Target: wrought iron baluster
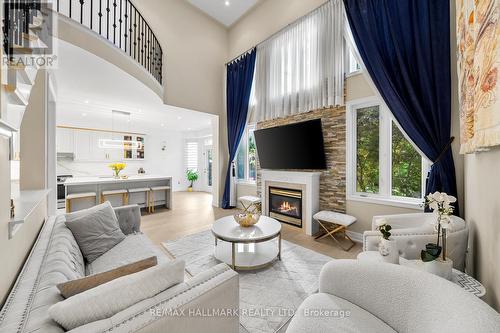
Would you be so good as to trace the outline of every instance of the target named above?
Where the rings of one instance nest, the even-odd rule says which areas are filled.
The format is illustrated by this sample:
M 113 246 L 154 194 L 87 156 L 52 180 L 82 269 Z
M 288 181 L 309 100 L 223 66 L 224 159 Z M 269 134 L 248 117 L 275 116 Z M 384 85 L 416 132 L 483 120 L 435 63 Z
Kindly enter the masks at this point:
M 109 17 L 110 13 L 109 0 L 107 0 L 106 11 L 107 12 L 106 15 L 106 37 L 109 41 Z
M 142 15 L 140 16 L 141 20 L 140 28 L 141 30 L 141 50 L 141 63 L 144 67 L 144 20 L 142 16 Z
M 57 0 L 56 3 L 57 12 L 60 12 L 60 0 Z
M 117 45 L 116 44 L 116 26 L 117 28 L 116 19 L 116 9 L 117 3 L 116 5 L 116 0 L 113 0 L 113 44 Z
M 119 22 L 119 44 L 120 50 L 122 47 L 122 14 L 122 0 L 120 0 L 120 5 Z
M 98 12 L 99 20 L 99 35 L 102 35 L 102 0 L 99 0 L 99 14 Z
M 90 0 L 90 29 L 93 30 L 93 0 Z
M 125 54 L 127 51 L 127 38 L 128 34 L 127 27 L 127 21 L 128 17 L 127 6 L 128 0 L 125 0 L 125 6 L 124 23 L 124 48 Z
M 72 18 L 72 0 L 69 0 L 69 17 Z
M 137 11 L 134 6 L 134 59 L 138 59 L 136 58 L 137 48 L 137 15 Z
M 79 0 L 80 4 L 80 23 L 83 24 L 83 10 L 84 0 Z

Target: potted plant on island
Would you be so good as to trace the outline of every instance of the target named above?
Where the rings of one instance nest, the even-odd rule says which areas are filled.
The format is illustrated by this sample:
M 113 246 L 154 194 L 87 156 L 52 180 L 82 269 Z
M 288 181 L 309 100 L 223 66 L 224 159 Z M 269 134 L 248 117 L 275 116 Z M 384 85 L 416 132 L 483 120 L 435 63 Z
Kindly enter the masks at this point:
M 452 273 L 453 261 L 449 258 L 446 257 L 446 231 L 450 226 L 451 220 L 451 216 L 454 210 L 452 203 L 456 202 L 457 199 L 453 196 L 437 191 L 434 193 L 427 195 L 425 203 L 436 215 L 436 223 L 435 227 L 437 232 L 437 242 L 427 244 L 426 249 L 421 251 L 421 258 L 427 271 L 447 279 L 451 279 Z
M 376 221 L 377 230 L 381 232 L 382 236 L 379 243 L 378 249 L 380 254 L 383 258 L 384 261 L 391 263 L 398 264 L 399 262 L 399 253 L 397 248 L 397 244 L 395 239 L 391 238 L 390 230 L 393 228 L 388 223 L 385 218 L 381 218 Z
M 114 177 L 115 179 L 119 179 L 120 178 L 119 174 L 124 168 L 125 170 L 126 164 L 124 163 L 113 163 L 108 165 L 108 167 L 112 169 L 114 173 Z
M 197 180 L 198 180 L 199 175 L 197 171 L 196 170 L 188 169 L 187 172 L 186 177 L 187 175 L 187 180 L 190 181 L 190 186 L 188 187 L 188 191 L 191 192 L 193 191 L 193 183 Z

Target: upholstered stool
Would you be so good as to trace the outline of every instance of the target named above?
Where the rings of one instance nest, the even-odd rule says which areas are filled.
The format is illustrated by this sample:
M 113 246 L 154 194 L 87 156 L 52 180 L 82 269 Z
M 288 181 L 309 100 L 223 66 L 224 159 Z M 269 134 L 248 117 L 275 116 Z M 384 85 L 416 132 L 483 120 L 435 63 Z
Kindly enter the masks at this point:
M 105 202 L 106 200 L 106 196 L 122 195 L 122 205 L 127 205 L 128 203 L 128 191 L 125 189 L 118 189 L 116 190 L 112 190 L 102 191 L 101 194 L 101 203 Z
M 253 196 L 243 196 L 238 198 L 238 199 L 242 206 L 244 210 L 244 212 L 253 213 L 260 213 L 261 211 L 261 200 L 259 197 Z
M 96 198 L 96 193 L 94 192 L 86 192 L 84 193 L 76 193 L 70 194 L 66 196 L 66 211 L 67 213 L 71 212 L 71 204 L 72 200 L 82 199 L 87 198 L 94 198 L 94 203 Z
M 131 188 L 133 189 L 128 189 L 128 197 L 130 201 L 130 194 L 144 192 L 145 194 L 145 200 L 144 205 L 148 210 L 148 212 L 151 212 L 150 201 L 150 188 Z
M 150 211 L 153 212 L 155 211 L 155 192 L 161 191 L 165 191 L 165 206 L 166 208 L 170 208 L 168 205 L 169 200 L 168 196 L 169 194 L 170 186 L 157 186 L 155 187 L 151 187 L 150 190 Z
M 329 236 L 345 251 L 349 251 L 356 243 L 346 234 L 347 227 L 356 222 L 356 218 L 352 216 L 346 214 L 329 211 L 320 211 L 313 216 L 314 219 L 317 220 L 319 224 L 323 229 L 325 233 L 322 234 L 316 237 L 316 239 L 320 239 Z M 341 233 L 343 237 L 351 242 L 351 245 L 347 248 L 343 246 L 335 236 L 337 233 Z

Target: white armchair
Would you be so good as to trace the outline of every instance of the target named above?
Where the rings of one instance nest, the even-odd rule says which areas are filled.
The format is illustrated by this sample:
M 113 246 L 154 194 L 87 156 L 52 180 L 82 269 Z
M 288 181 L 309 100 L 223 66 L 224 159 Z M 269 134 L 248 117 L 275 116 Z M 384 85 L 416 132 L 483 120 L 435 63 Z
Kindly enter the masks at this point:
M 372 251 L 377 250 L 380 237 L 380 233 L 376 229 L 376 221 L 381 218 L 385 218 L 392 227 L 391 233 L 393 238 L 396 239 L 400 256 L 409 259 L 416 259 L 420 258 L 420 253 L 427 243 L 435 243 L 437 238 L 437 233 L 434 227 L 436 216 L 431 213 L 415 213 L 411 214 L 404 214 L 380 216 L 374 216 L 372 220 L 372 230 L 363 232 L 363 251 Z M 467 250 L 468 236 L 469 231 L 468 224 L 460 217 L 453 216 L 449 231 L 447 237 L 447 256 L 453 260 L 454 268 L 463 271 L 465 267 L 465 262 Z

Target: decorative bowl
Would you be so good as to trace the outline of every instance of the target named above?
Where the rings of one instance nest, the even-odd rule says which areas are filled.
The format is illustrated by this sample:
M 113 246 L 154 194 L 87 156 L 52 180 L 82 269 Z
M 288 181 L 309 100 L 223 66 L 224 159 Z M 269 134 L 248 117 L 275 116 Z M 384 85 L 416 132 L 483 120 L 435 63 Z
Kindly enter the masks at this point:
M 242 227 L 250 227 L 254 225 L 258 222 L 260 218 L 260 214 L 242 213 L 238 213 L 233 215 L 234 218 L 237 223 Z

